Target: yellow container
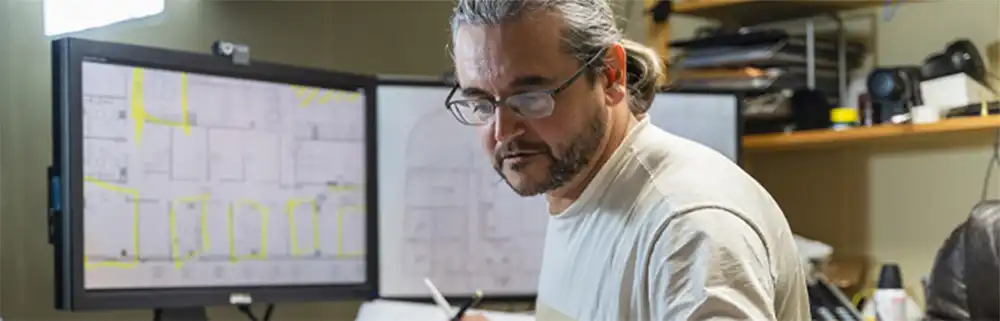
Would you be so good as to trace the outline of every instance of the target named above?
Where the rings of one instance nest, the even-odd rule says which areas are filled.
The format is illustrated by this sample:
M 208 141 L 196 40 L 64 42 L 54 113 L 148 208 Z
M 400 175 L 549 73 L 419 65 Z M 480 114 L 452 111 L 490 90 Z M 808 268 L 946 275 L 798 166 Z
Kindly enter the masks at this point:
M 855 126 L 860 118 L 856 108 L 846 107 L 832 108 L 830 112 L 830 117 L 832 125 L 832 129 L 837 130 L 846 129 Z

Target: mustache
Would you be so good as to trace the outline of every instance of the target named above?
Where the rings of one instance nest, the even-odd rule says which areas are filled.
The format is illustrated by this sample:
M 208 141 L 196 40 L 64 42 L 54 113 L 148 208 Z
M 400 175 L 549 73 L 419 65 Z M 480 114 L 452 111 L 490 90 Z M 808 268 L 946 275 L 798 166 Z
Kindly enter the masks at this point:
M 527 142 L 520 141 L 518 142 L 511 142 L 498 144 L 494 149 L 494 157 L 497 161 L 501 161 L 504 158 L 520 154 L 524 154 L 549 153 L 549 147 L 543 143 Z
M 503 143 L 496 145 L 493 152 L 494 160 L 494 167 L 500 175 L 493 185 L 497 186 L 505 181 L 504 174 L 499 170 L 504 158 L 520 154 L 525 154 L 530 153 L 535 154 L 540 153 L 552 155 L 550 154 L 548 146 L 543 143 L 528 142 L 522 141 L 513 141 L 511 142 Z

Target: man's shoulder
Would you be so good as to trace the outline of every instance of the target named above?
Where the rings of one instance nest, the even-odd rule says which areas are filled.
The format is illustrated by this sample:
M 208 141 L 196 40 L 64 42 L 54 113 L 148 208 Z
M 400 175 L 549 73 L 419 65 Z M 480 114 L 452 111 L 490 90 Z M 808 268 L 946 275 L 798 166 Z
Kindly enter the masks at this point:
M 719 207 L 729 210 L 738 215 L 755 216 L 783 216 L 770 194 L 752 177 L 737 164 L 725 156 L 705 146 L 669 133 L 651 126 L 652 130 L 647 130 L 634 147 L 634 154 L 637 161 L 648 175 L 646 199 L 667 203 L 672 212 L 682 211 L 701 206 Z
M 736 163 L 720 153 L 699 143 L 670 133 L 650 124 L 636 140 L 632 146 L 632 151 L 635 158 L 649 174 L 652 182 L 660 189 L 673 189 L 679 191 L 691 190 L 708 183 L 717 184 L 724 184 L 730 181 L 752 180 Z
M 733 224 L 747 224 L 751 229 L 767 235 L 782 227 L 788 229 L 783 214 L 770 194 L 737 164 L 707 147 L 664 131 L 651 125 L 633 145 L 633 156 L 646 174 L 646 178 L 632 208 L 633 214 L 643 218 L 640 222 L 650 231 L 663 230 L 682 215 L 694 215 L 707 211 L 727 213 L 737 220 L 727 220 Z M 703 222 L 699 217 L 687 218 L 690 229 L 712 228 L 710 222 Z

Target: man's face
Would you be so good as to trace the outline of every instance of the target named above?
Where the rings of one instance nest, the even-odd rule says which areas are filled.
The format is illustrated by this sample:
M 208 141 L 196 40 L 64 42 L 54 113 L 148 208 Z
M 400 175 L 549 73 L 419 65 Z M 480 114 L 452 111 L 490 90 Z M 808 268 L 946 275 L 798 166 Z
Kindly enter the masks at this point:
M 535 119 L 524 119 L 505 106 L 500 106 L 492 120 L 479 128 L 486 152 L 493 157 L 493 166 L 514 191 L 523 196 L 537 195 L 562 186 L 575 177 L 589 162 L 599 148 L 605 133 L 607 111 L 601 86 L 582 75 L 556 96 L 554 109 L 551 115 Z M 461 94 L 468 98 L 503 98 L 519 93 L 555 89 L 571 77 L 582 66 L 578 60 L 561 50 L 561 21 L 558 16 L 540 13 L 527 16 L 517 21 L 494 26 L 461 25 L 455 34 L 454 45 L 456 73 L 461 86 Z

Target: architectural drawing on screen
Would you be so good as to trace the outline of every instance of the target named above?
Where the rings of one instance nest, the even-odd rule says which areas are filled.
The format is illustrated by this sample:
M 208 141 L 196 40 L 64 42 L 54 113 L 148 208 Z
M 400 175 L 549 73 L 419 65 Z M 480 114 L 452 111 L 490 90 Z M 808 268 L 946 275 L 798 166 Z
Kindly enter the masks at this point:
M 410 279 L 428 277 L 445 282 L 438 285 L 444 293 L 469 292 L 477 288 L 487 291 L 501 292 L 513 289 L 534 289 L 539 272 L 541 252 L 547 216 L 538 210 L 545 208 L 543 198 L 524 199 L 514 194 L 493 169 L 481 146 L 473 128 L 460 125 L 446 112 L 436 108 L 420 118 L 409 133 L 406 153 L 408 165 L 406 171 L 404 232 L 403 263 Z
M 365 224 L 364 205 L 365 153 L 362 92 L 312 88 L 88 62 L 83 65 L 85 252 L 88 287 L 244 285 L 364 281 Z

